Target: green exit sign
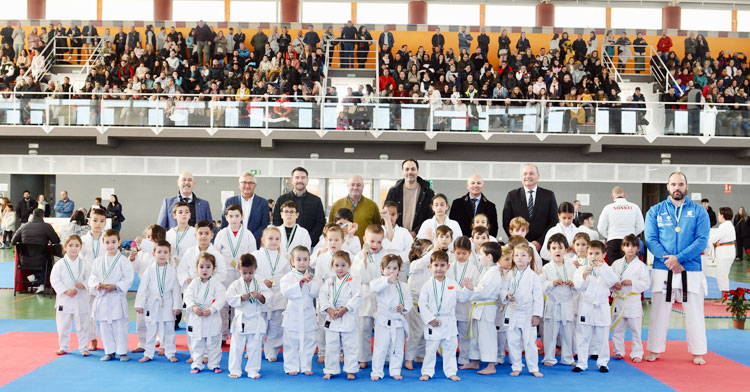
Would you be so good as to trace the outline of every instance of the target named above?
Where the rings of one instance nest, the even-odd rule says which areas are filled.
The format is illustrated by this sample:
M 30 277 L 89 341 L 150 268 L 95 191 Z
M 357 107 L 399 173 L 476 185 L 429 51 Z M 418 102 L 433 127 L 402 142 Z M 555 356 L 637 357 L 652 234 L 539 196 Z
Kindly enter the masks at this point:
M 260 176 L 261 174 L 261 170 L 259 169 L 252 169 L 248 172 L 253 175 L 256 176 Z
M 433 184 L 434 186 L 433 180 L 427 180 L 427 181 L 429 184 L 430 189 L 434 189 L 434 188 Z

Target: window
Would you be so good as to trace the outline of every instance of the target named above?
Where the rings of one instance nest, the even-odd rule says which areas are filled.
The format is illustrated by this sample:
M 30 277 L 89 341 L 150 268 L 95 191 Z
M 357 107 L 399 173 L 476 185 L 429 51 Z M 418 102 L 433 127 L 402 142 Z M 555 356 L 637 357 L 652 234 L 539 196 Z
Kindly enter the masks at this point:
M 254 1 L 232 0 L 230 4 L 230 21 L 235 22 L 278 22 L 277 3 L 274 1 Z
M 688 9 L 683 8 L 681 11 L 681 29 L 692 31 L 702 30 L 717 31 L 727 31 L 731 30 L 731 10 Z
M 97 0 L 68 0 L 66 1 L 46 1 L 46 20 L 97 20 Z
M 534 6 L 495 5 L 487 5 L 486 8 L 485 18 L 486 24 L 496 26 L 530 26 L 532 27 L 536 25 L 536 10 Z
M 302 23 L 332 23 L 342 24 L 351 19 L 351 3 L 346 2 L 310 2 L 302 1 Z
M 357 23 L 360 24 L 368 23 L 373 24 L 408 24 L 408 3 L 377 3 L 357 2 Z
M 121 21 L 125 20 L 142 21 L 150 21 L 154 20 L 154 5 L 153 0 L 128 0 L 127 6 L 123 6 L 123 2 L 120 0 L 102 0 L 102 20 L 116 20 Z
M 428 24 L 435 25 L 479 25 L 479 5 L 453 4 L 432 4 L 428 3 Z
M 606 9 L 602 7 L 559 7 L 555 6 L 555 26 L 563 27 L 594 28 L 606 28 Z
M 746 11 L 740 10 L 738 11 L 737 20 L 737 30 L 739 31 L 746 32 L 750 31 L 750 11 Z
M 3 11 L 3 15 L 4 19 L 11 20 L 24 20 L 28 19 L 27 12 L 27 0 L 22 0 L 20 1 L 14 1 L 15 6 L 11 7 L 6 7 Z M 15 23 L 11 25 L 15 27 Z
M 176 21 L 195 22 L 202 20 L 208 22 L 213 22 L 224 21 L 224 0 L 173 0 L 173 10 L 172 19 Z M 192 27 L 192 23 L 188 26 Z
M 660 30 L 662 27 L 662 9 L 646 8 L 612 8 L 611 19 L 611 27 L 617 29 L 636 29 L 640 30 L 647 29 L 655 29 Z

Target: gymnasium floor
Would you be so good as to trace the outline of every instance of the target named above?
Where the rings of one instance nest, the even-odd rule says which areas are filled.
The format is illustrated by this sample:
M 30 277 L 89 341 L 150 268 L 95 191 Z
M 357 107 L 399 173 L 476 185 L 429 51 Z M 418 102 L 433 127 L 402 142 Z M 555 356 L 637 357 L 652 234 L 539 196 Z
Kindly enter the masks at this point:
M 458 371 L 463 382 L 456 384 L 444 378 L 438 361 L 435 378 L 428 382 L 418 382 L 419 371 L 402 370 L 403 381 L 387 379 L 377 382 L 369 381 L 369 369 L 359 373 L 357 380 L 349 381 L 339 377 L 331 381 L 322 380 L 322 365 L 314 362 L 315 376 L 288 376 L 284 374 L 282 362 L 263 362 L 260 380 L 241 379 L 236 381 L 227 377 L 227 356 L 222 357 L 223 374 L 215 374 L 205 371 L 197 375 L 189 375 L 189 365 L 183 362 L 188 356 L 184 329 L 178 330 L 178 363 L 170 363 L 162 356 L 147 364 L 137 363 L 142 354 L 131 354 L 131 362 L 112 361 L 103 364 L 97 359 L 103 354 L 101 350 L 93 352 L 89 359 L 74 353 L 59 357 L 55 355 L 57 340 L 53 309 L 54 299 L 32 294 L 20 294 L 14 297 L 11 289 L 0 289 L 0 369 L 0 389 L 11 391 L 47 390 L 56 389 L 81 391 L 88 390 L 128 391 L 146 385 L 166 391 L 190 391 L 197 379 L 202 385 L 229 390 L 259 387 L 269 391 L 290 390 L 305 388 L 306 392 L 329 390 L 333 388 L 352 387 L 362 391 L 372 391 L 384 387 L 408 388 L 413 391 L 432 390 L 445 387 L 496 388 L 501 383 L 527 391 L 557 390 L 561 391 L 586 390 L 632 391 L 634 387 L 648 391 L 748 391 L 750 372 L 750 325 L 743 331 L 733 329 L 730 318 L 707 318 L 709 353 L 706 357 L 708 364 L 700 367 L 691 364 L 684 337 L 684 319 L 678 311 L 672 311 L 667 352 L 655 363 L 634 364 L 629 360 L 610 360 L 610 373 L 599 374 L 593 361 L 589 365 L 589 372 L 573 374 L 570 367 L 558 365 L 551 368 L 540 366 L 545 378 L 536 379 L 527 373 L 515 378 L 509 377 L 510 367 L 507 363 L 498 367 L 498 375 L 482 376 L 470 371 Z M 750 263 L 734 262 L 730 278 L 735 285 L 750 284 Z M 3 249 L 0 253 L 0 271 L 4 275 L 12 272 L 12 254 Z M 130 349 L 135 347 L 135 323 L 131 321 Z M 647 304 L 645 309 L 643 339 L 647 338 L 648 308 Z M 135 319 L 132 303 L 136 293 L 129 293 L 131 320 Z M 7 276 L 0 276 L 0 287 L 9 280 Z

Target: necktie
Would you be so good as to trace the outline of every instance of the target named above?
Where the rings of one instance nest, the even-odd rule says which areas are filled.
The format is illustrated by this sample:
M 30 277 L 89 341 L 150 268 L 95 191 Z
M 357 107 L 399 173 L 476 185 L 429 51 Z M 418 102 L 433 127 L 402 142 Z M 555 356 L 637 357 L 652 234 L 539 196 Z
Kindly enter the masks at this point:
M 531 219 L 533 219 L 534 209 L 534 197 L 533 190 L 528 190 L 529 196 L 528 203 L 527 207 L 530 220 Z
M 478 198 L 474 198 L 472 199 L 473 207 L 473 212 L 475 216 L 477 213 L 478 204 L 479 200 Z

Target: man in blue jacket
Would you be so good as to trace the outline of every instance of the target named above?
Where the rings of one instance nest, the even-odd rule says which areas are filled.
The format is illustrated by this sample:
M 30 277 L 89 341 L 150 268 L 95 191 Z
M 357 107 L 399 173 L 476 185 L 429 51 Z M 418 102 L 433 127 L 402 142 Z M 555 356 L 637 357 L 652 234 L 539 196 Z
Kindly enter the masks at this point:
M 68 191 L 64 190 L 60 192 L 60 197 L 55 204 L 54 209 L 56 213 L 56 217 L 68 218 L 72 216 L 72 212 L 74 211 L 75 203 L 68 198 Z
M 688 350 L 693 356 L 693 363 L 697 365 L 705 364 L 703 357 L 707 352 L 704 312 L 705 279 L 702 269 L 701 254 L 707 246 L 710 228 L 709 219 L 705 208 L 687 197 L 688 188 L 687 179 L 683 173 L 675 172 L 669 176 L 667 187 L 669 198 L 651 207 L 647 214 L 645 222 L 645 238 L 648 249 L 655 255 L 652 274 L 652 302 L 648 333 L 648 348 L 650 352 L 644 360 L 654 362 L 666 348 L 666 338 L 672 305 L 675 300 L 682 303 L 685 313 Z
M 157 222 L 168 231 L 171 227 L 176 227 L 177 223 L 172 213 L 173 205 L 180 201 L 188 203 L 191 214 L 189 225 L 194 226 L 197 221 L 206 220 L 213 222 L 209 201 L 198 198 L 193 192 L 195 182 L 192 173 L 185 172 L 180 175 L 177 182 L 179 191 L 178 195 L 165 198 L 162 203 Z
M 254 194 L 256 186 L 254 175 L 250 173 L 243 173 L 239 179 L 239 188 L 242 195 L 229 197 L 224 204 L 224 211 L 229 206 L 235 204 L 242 207 L 243 215 L 243 223 L 253 234 L 256 240 L 256 244 L 260 244 L 260 242 L 263 230 L 269 225 L 270 219 L 269 209 L 267 200 Z M 221 229 L 229 226 L 224 213 L 222 213 L 222 222 Z

